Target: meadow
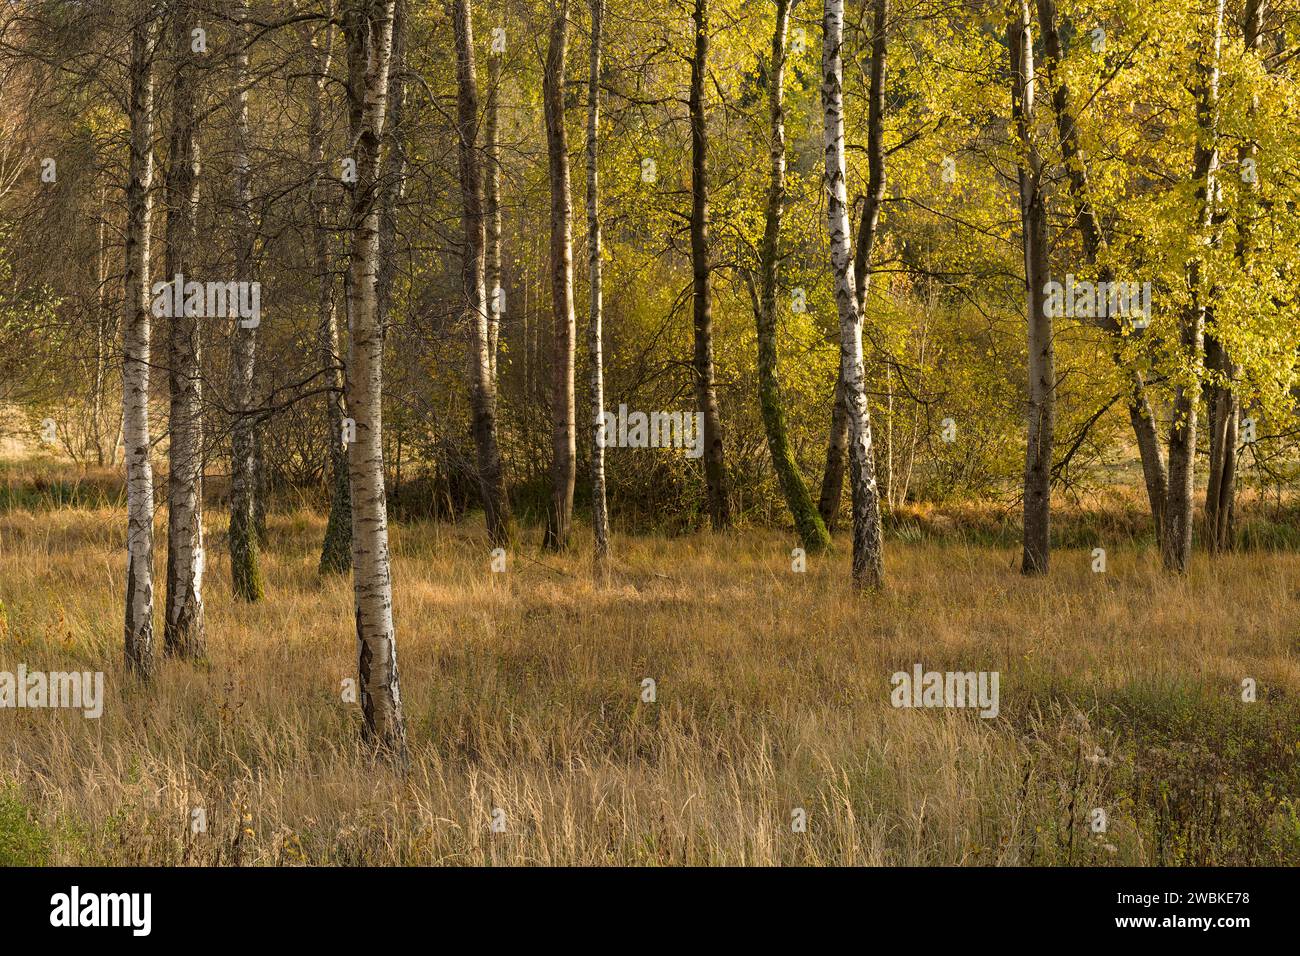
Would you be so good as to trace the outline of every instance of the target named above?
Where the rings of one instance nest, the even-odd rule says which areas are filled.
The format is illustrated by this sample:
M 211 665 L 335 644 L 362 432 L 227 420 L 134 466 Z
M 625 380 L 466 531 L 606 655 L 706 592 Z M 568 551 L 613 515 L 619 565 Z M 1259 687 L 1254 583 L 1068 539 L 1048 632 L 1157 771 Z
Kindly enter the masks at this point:
M 208 660 L 198 665 L 164 659 L 152 687 L 136 685 L 121 668 L 124 509 L 114 501 L 47 508 L 12 496 L 0 517 L 0 669 L 104 671 L 107 695 L 100 720 L 63 710 L 0 710 L 0 864 L 166 865 L 755 864 L 1211 865 L 1300 863 L 1300 554 L 1251 550 L 1212 559 L 1198 552 L 1186 577 L 1162 573 L 1156 553 L 1138 536 L 1116 539 L 1099 574 L 1088 543 L 1058 549 L 1049 578 L 1027 579 L 1018 574 L 1018 550 L 933 516 L 896 530 L 887 544 L 888 590 L 864 597 L 850 592 L 845 546 L 793 572 L 790 536 L 762 529 L 668 537 L 616 535 L 609 579 L 594 580 L 589 551 L 544 556 L 530 534 L 495 573 L 481 521 L 394 525 L 394 597 L 411 762 L 404 772 L 374 761 L 359 742 L 360 712 L 342 693 L 356 667 L 350 578 L 316 576 L 324 518 L 305 508 L 272 515 L 263 555 L 269 599 L 253 606 L 233 600 L 218 507 L 208 516 Z M 920 664 L 928 670 L 999 671 L 1000 714 L 987 720 L 968 709 L 894 709 L 889 675 Z M 1257 683 L 1256 700 L 1241 699 L 1244 679 Z

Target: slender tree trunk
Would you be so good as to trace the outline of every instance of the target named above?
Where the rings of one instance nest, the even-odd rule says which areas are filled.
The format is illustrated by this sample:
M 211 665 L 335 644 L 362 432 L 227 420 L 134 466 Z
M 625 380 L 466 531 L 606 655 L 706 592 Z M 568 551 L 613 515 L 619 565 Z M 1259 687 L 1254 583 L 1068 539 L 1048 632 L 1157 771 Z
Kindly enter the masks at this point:
M 838 524 L 849 438 L 849 426 L 848 411 L 844 401 L 844 390 L 842 372 L 837 368 L 826 460 L 818 501 L 818 513 L 829 532 L 835 532 Z
M 133 8 L 129 78 L 130 154 L 126 198 L 123 336 L 123 386 L 124 432 L 128 506 L 127 567 L 125 614 L 125 662 L 128 670 L 147 680 L 152 676 L 154 661 L 153 632 L 153 519 L 154 495 L 149 417 L 151 322 L 149 282 L 153 172 L 154 100 L 154 65 L 152 60 L 157 24 L 148 5 L 141 3 Z
M 1044 164 L 1036 146 L 1035 114 L 1036 84 L 1029 0 L 1019 0 L 1011 5 L 1013 16 L 1007 28 L 1011 61 L 1013 115 L 1022 154 L 1018 171 L 1026 301 L 1028 361 L 1027 439 L 1023 491 L 1024 504 L 1022 574 L 1047 574 L 1050 554 L 1050 486 L 1055 413 L 1055 380 L 1052 319 L 1045 310 L 1046 285 L 1050 281 L 1047 215 L 1043 181 Z
M 824 0 L 821 98 L 824 118 L 825 185 L 831 261 L 840 326 L 840 365 L 850 429 L 849 452 L 853 524 L 852 578 L 857 588 L 870 589 L 884 586 L 883 539 L 874 461 L 869 409 L 866 395 L 861 319 L 850 244 L 845 171 L 842 42 L 844 10 L 843 0 Z
M 1193 532 L 1194 467 L 1207 307 L 1203 262 L 1194 257 L 1187 265 L 1188 283 L 1192 299 L 1182 321 L 1181 346 L 1188 368 L 1175 390 L 1169 442 L 1169 498 L 1167 506 L 1163 556 L 1166 569 L 1184 573 L 1190 561 Z M 1196 232 L 1206 249 L 1211 245 L 1219 153 L 1218 149 L 1219 69 L 1225 0 L 1217 0 L 1203 79 L 1197 94 L 1197 122 L 1200 133 L 1193 160 L 1193 173 L 1197 188 L 1197 211 Z
M 459 172 L 462 200 L 462 286 L 471 341 L 470 358 L 471 399 L 479 481 L 489 537 L 494 547 L 509 544 L 511 516 L 503 479 L 497 433 L 496 384 L 492 374 L 488 303 L 485 274 L 485 220 L 483 208 L 483 171 L 477 139 L 478 117 L 478 94 L 470 0 L 453 0 L 453 21 L 457 55 L 459 158 Z
M 759 253 L 759 289 L 754 296 L 757 333 L 757 363 L 760 405 L 773 466 L 802 545 L 810 554 L 830 547 L 830 538 L 801 473 L 789 440 L 777 368 L 777 272 L 785 197 L 786 158 L 784 116 L 784 77 L 789 14 L 795 0 L 777 0 L 768 80 L 770 113 L 769 178 L 764 231 Z
M 386 335 L 390 320 L 397 269 L 396 248 L 397 212 L 405 195 L 407 168 L 405 137 L 406 0 L 396 0 L 394 8 L 393 40 L 389 72 L 385 137 L 387 144 L 381 169 L 379 256 L 377 279 L 377 303 L 381 333 Z
M 1240 401 L 1234 386 L 1240 371 L 1216 337 L 1206 335 L 1206 367 L 1216 375 L 1205 390 L 1209 415 L 1210 447 L 1207 465 L 1208 475 L 1204 517 L 1206 547 L 1211 553 L 1232 550 L 1234 543 L 1234 506 Z
M 1129 415 L 1138 446 L 1148 500 L 1152 513 L 1157 545 L 1163 550 L 1165 520 L 1168 498 L 1169 481 L 1167 465 L 1161 449 L 1155 412 L 1148 397 L 1144 378 L 1138 370 L 1131 370 L 1130 378 Z
M 550 259 L 554 329 L 552 367 L 552 499 L 545 536 L 545 547 L 555 551 L 568 549 L 570 542 L 576 472 L 575 347 L 576 323 L 573 298 L 570 173 L 564 117 L 564 81 L 568 33 L 568 0 L 561 0 L 551 28 L 544 75 L 544 97 L 551 199 L 551 226 Z
M 263 597 L 264 588 L 259 559 L 259 536 L 255 511 L 257 467 L 255 432 L 257 421 L 252 409 L 256 406 L 255 383 L 257 327 L 244 327 L 242 320 L 235 319 L 231 342 L 231 389 L 233 403 L 231 483 L 229 533 L 233 593 L 240 599 L 254 603 Z M 248 77 L 249 70 L 247 4 L 242 2 L 239 9 L 240 25 L 234 67 L 235 100 L 234 145 L 234 206 L 233 225 L 236 277 L 237 281 L 253 281 L 253 245 L 255 234 L 252 191 Z
M 588 334 L 590 407 L 592 434 L 592 503 L 595 558 L 598 571 L 603 569 L 609 554 L 609 528 L 606 494 L 603 416 L 604 400 L 602 333 L 603 316 L 602 243 L 599 203 L 599 139 L 601 52 L 604 0 L 590 0 L 592 18 L 588 91 L 587 160 L 587 207 L 590 309 Z
M 485 273 L 487 294 L 489 299 L 488 322 L 488 346 L 490 362 L 490 377 L 493 383 L 498 383 L 498 361 L 500 326 L 505 317 L 507 306 L 503 284 L 502 257 L 501 160 L 499 137 L 500 119 L 500 94 L 503 52 L 491 51 L 489 58 L 489 75 L 484 126 L 486 229 L 487 244 Z
M 1086 159 L 1079 143 L 1078 124 L 1064 76 L 1058 72 L 1062 57 L 1062 46 L 1058 26 L 1055 0 L 1037 0 L 1038 19 L 1045 49 L 1045 70 L 1052 93 L 1054 116 L 1085 259 L 1089 265 L 1094 265 L 1106 243 L 1091 197 Z M 1117 365 L 1126 371 L 1130 383 L 1129 414 L 1137 443 L 1158 546 L 1163 538 L 1165 508 L 1168 490 L 1167 468 L 1161 451 L 1156 418 L 1147 394 L 1145 381 L 1138 370 L 1124 367 L 1122 327 L 1114 316 L 1106 315 L 1098 319 L 1101 326 L 1117 339 L 1110 355 Z M 1106 282 L 1113 280 L 1108 267 L 1104 268 L 1099 280 Z
M 1211 367 L 1219 374 L 1209 390 L 1211 443 L 1205 512 L 1206 544 L 1211 552 L 1232 550 L 1235 546 L 1235 496 L 1241 402 L 1236 386 L 1241 374 L 1240 367 L 1216 339 L 1206 343 Z M 1257 183 L 1243 183 L 1243 197 L 1238 217 L 1237 260 L 1243 273 L 1249 272 L 1254 243 L 1251 226 Z M 1259 56 L 1263 47 L 1266 0 L 1246 0 L 1243 13 L 1242 29 L 1244 45 L 1247 55 Z M 1253 140 L 1238 145 L 1237 157 L 1240 168 L 1258 156 L 1258 145 Z M 1258 95 L 1254 94 L 1249 107 L 1252 116 L 1258 111 Z
M 96 328 L 95 361 L 92 401 L 91 427 L 97 465 L 105 465 L 105 455 L 102 416 L 103 412 L 107 357 L 107 324 L 108 316 L 106 307 L 107 279 L 107 231 L 106 188 L 101 187 L 99 212 L 97 228 L 96 281 Z
M 264 448 L 264 416 L 255 416 L 252 424 L 253 472 L 253 520 L 257 541 L 263 542 L 267 541 L 267 512 L 269 496 L 269 481 Z
M 204 555 L 202 524 L 202 422 L 200 318 L 184 306 L 184 286 L 174 289 L 172 314 L 169 327 L 169 382 L 170 401 L 166 605 L 164 648 L 167 655 L 191 658 L 204 656 L 204 610 L 202 594 Z M 196 229 L 200 167 L 190 34 L 193 12 L 184 0 L 173 0 L 171 7 L 171 51 L 173 62 L 172 109 L 169 161 L 164 190 L 167 222 L 165 272 L 168 279 L 189 274 Z
M 879 215 L 885 192 L 883 117 L 885 101 L 885 73 L 887 61 L 888 0 L 872 0 L 872 35 L 868 119 L 868 186 L 857 236 L 854 255 L 855 289 L 861 311 L 865 317 L 871 270 L 871 257 L 878 231 Z M 829 440 L 817 511 L 829 530 L 833 532 L 838 522 L 849 437 L 849 410 L 845 400 L 842 371 L 837 372 Z
M 343 359 L 340 347 L 334 273 L 326 211 L 328 205 L 324 134 L 324 112 L 326 101 L 326 86 L 332 62 L 335 36 L 332 24 L 326 21 L 321 37 L 307 36 L 312 58 L 313 86 L 308 128 L 309 156 L 312 172 L 309 199 L 311 210 L 313 255 L 317 277 L 317 346 L 328 392 L 326 402 L 329 437 L 329 460 L 330 508 L 318 568 L 320 574 L 344 573 L 351 569 L 351 511 L 345 426 L 347 414 L 344 390 Z M 330 0 L 326 10 L 332 17 L 335 4 Z M 357 131 L 353 128 L 351 138 L 355 140 Z
M 886 507 L 892 512 L 902 504 L 896 495 L 895 446 L 895 424 L 893 374 L 892 368 L 886 367 L 886 429 L 885 440 L 886 456 L 883 482 L 885 490 L 884 494 Z
M 376 290 L 379 249 L 379 179 L 381 147 L 384 139 L 395 0 L 346 0 L 344 26 L 348 42 L 350 109 L 357 134 L 352 148 L 357 172 L 350 213 L 349 352 L 346 380 L 348 406 L 355 422 L 356 438 L 348 447 L 352 511 L 353 574 L 363 736 L 380 751 L 404 762 L 407 751 L 399 682 L 396 640 L 392 611 L 392 590 L 383 461 L 382 417 L 383 330 L 380 325 Z
M 694 375 L 697 406 L 703 415 L 703 460 L 706 482 L 706 493 L 712 526 L 717 530 L 731 524 L 729 493 L 726 477 L 723 434 L 715 381 L 712 317 L 712 272 L 709 215 L 708 134 L 705 98 L 705 86 L 708 78 L 709 18 L 708 0 L 694 0 L 694 43 L 689 100 L 692 166 L 692 209 L 690 223 L 691 256 L 693 277 Z

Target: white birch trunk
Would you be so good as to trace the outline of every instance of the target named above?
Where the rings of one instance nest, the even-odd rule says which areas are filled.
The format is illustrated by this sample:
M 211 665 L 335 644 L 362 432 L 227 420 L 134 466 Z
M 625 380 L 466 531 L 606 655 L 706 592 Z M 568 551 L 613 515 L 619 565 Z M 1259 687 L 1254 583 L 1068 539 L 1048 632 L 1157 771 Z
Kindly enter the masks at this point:
M 343 361 L 340 346 L 334 275 L 326 213 L 327 201 L 324 120 L 327 81 L 332 66 L 335 35 L 333 23 L 325 23 L 321 37 L 313 36 L 309 27 L 304 27 L 304 43 L 310 50 L 313 77 L 312 96 L 308 125 L 309 162 L 313 173 L 309 193 L 312 224 L 312 248 L 317 280 L 317 345 L 325 384 L 330 390 L 325 397 L 329 437 L 329 468 L 330 504 L 328 521 L 318 566 L 319 573 L 344 573 L 351 569 L 351 515 L 347 455 L 344 426 L 347 415 L 344 393 Z M 326 10 L 333 17 L 335 2 L 328 0 Z
M 353 145 L 357 174 L 350 217 L 349 308 L 350 344 L 346 380 L 348 406 L 355 424 L 355 440 L 348 447 L 352 511 L 352 554 L 360 697 L 365 736 L 378 750 L 403 761 L 407 752 L 401 703 L 394 624 L 382 446 L 382 382 L 383 336 L 378 314 L 377 281 L 379 242 L 380 153 L 386 117 L 389 66 L 392 48 L 395 0 L 348 0 L 345 18 L 349 50 L 349 69 L 358 134 Z
M 231 389 L 234 406 L 229 534 L 233 589 L 236 596 L 248 601 L 257 601 L 264 595 L 258 551 L 258 524 L 254 505 L 257 495 L 256 420 L 250 411 L 255 405 L 255 371 L 257 328 L 246 328 L 236 318 L 231 339 Z M 237 281 L 252 281 L 253 242 L 256 234 L 252 203 L 248 78 L 249 62 L 247 46 L 250 36 L 247 3 L 241 3 L 239 10 L 240 23 L 234 67 L 235 107 L 234 140 L 234 225 L 236 276 Z
M 457 60 L 458 100 L 458 160 L 462 200 L 462 284 L 467 324 L 470 330 L 470 388 L 479 483 L 489 538 L 494 546 L 509 545 L 511 534 L 511 518 L 508 498 L 505 492 L 497 432 L 497 396 L 493 365 L 485 253 L 486 244 L 481 153 L 477 142 L 478 110 L 477 79 L 470 0 L 454 0 L 452 14 Z
M 550 261 L 553 317 L 552 386 L 552 499 L 545 536 L 545 547 L 556 552 L 570 547 L 573 504 L 576 474 L 575 319 L 571 231 L 573 218 L 570 173 L 564 110 L 564 85 L 568 32 L 569 0 L 561 0 L 551 28 L 543 82 L 551 203 Z
M 498 383 L 498 360 L 500 328 L 508 307 L 503 286 L 502 255 L 501 164 L 499 136 L 500 122 L 500 93 L 503 53 L 491 52 L 489 60 L 489 73 L 485 123 L 484 121 L 486 233 L 487 246 L 486 261 L 486 289 L 489 303 L 488 329 L 490 376 L 493 383 Z
M 143 4 L 137 7 L 132 25 L 129 82 L 130 153 L 126 200 L 123 336 L 123 411 L 128 510 L 126 605 L 125 610 L 125 661 L 128 669 L 146 679 L 152 675 L 154 660 L 153 635 L 153 519 L 154 497 L 149 416 L 151 333 L 149 282 L 153 172 L 154 84 L 152 53 L 157 25 Z
M 866 393 L 860 305 L 857 298 L 849 230 L 845 168 L 842 69 L 843 0 L 824 0 L 821 98 L 824 112 L 825 185 L 831 261 L 840 327 L 840 373 L 843 383 L 845 408 L 849 421 L 849 451 L 853 528 L 852 570 L 854 585 L 862 589 L 877 588 L 884 584 L 881 520 L 873 456 L 871 425 Z
M 1163 562 L 1166 569 L 1184 573 L 1190 561 L 1193 535 L 1194 491 L 1194 472 L 1199 406 L 1204 358 L 1204 339 L 1208 292 L 1203 265 L 1198 256 L 1187 264 L 1187 279 L 1192 298 L 1182 322 L 1181 343 L 1189 369 L 1175 390 L 1169 441 L 1169 491 L 1163 547 Z M 1193 174 L 1197 187 L 1197 214 L 1194 228 L 1201 243 L 1207 250 L 1212 243 L 1219 155 L 1218 141 L 1219 81 L 1225 2 L 1216 0 L 1203 65 L 1204 71 L 1197 94 L 1197 118 L 1200 134 L 1193 158 Z
M 587 161 L 587 198 L 589 281 L 590 304 L 588 337 L 590 406 L 593 442 L 591 467 L 593 524 L 595 556 L 598 568 L 607 560 L 609 552 L 609 527 L 607 509 L 603 428 L 604 394 L 602 336 L 603 314 L 602 239 L 599 212 L 599 141 L 601 48 L 604 0 L 590 0 L 592 22 L 588 90 Z
M 168 381 L 170 391 L 167 567 L 164 642 L 166 655 L 197 659 L 204 655 L 204 611 L 202 588 L 204 557 L 202 518 L 202 399 L 200 318 L 176 309 L 170 320 Z M 172 109 L 169 162 L 165 186 L 167 229 L 165 277 L 189 276 L 196 229 L 199 181 L 198 134 L 190 34 L 193 12 L 186 0 L 174 0 L 171 5 Z M 177 290 L 173 301 L 182 302 L 184 289 Z
M 1022 574 L 1047 574 L 1050 557 L 1050 486 L 1055 417 L 1055 375 L 1052 319 L 1045 310 L 1046 285 L 1050 281 L 1047 213 L 1043 182 L 1043 162 L 1036 145 L 1035 117 L 1036 81 L 1029 0 L 1019 0 L 1011 5 L 1013 16 L 1008 26 L 1012 73 L 1012 96 L 1013 118 L 1021 152 L 1018 174 L 1026 303 L 1027 361 L 1026 457 L 1023 484 L 1023 525 Z

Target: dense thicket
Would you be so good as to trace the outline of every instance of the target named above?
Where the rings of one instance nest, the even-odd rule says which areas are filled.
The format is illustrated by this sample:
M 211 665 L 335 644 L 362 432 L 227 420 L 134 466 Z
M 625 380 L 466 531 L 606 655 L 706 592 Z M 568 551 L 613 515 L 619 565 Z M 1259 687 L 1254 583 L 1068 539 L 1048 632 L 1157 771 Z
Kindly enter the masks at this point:
M 31 428 L 80 462 L 120 464 L 147 444 L 159 468 L 177 446 L 171 482 L 185 492 L 198 479 L 175 468 L 199 457 L 211 494 L 235 471 L 238 504 L 231 517 L 250 599 L 260 597 L 248 486 L 295 489 L 338 511 L 323 567 L 347 567 L 348 494 L 340 448 L 359 419 L 340 393 L 354 340 L 357 228 L 374 212 L 380 248 L 373 303 L 383 344 L 383 470 L 392 511 L 458 517 L 488 505 L 494 539 L 508 542 L 511 513 L 568 541 L 566 495 L 586 522 L 593 488 L 604 487 L 615 531 L 760 521 L 789 525 L 815 546 L 823 533 L 807 502 L 833 461 L 840 337 L 825 190 L 822 5 L 732 1 L 603 5 L 601 57 L 591 57 L 591 5 L 510 0 L 393 5 L 396 28 L 382 142 L 368 146 L 356 23 L 384 20 L 371 0 L 249 1 L 215 0 L 120 3 L 31 0 L 5 5 L 0 26 L 0 401 L 19 404 Z M 1169 567 L 1186 565 L 1190 497 L 1208 476 L 1206 543 L 1231 548 L 1235 494 L 1289 482 L 1295 461 L 1296 307 L 1300 14 L 1292 2 L 1081 0 L 965 4 L 899 0 L 848 5 L 843 30 L 846 213 L 855 252 L 871 228 L 857 276 L 876 487 L 885 519 L 916 500 L 991 496 L 1015 513 L 1029 488 L 1027 571 L 1047 567 L 1045 492 L 1081 491 L 1122 474 L 1147 487 Z M 230 319 L 155 318 L 145 418 L 122 418 L 122 358 L 132 356 L 132 249 L 147 199 L 149 283 L 182 269 L 197 281 L 259 280 L 262 313 L 255 337 Z M 591 276 L 600 275 L 604 409 L 691 412 L 717 398 L 702 458 L 669 449 L 605 448 L 603 483 L 591 481 L 589 308 Z M 170 579 L 179 598 L 167 626 L 193 645 L 184 579 L 202 565 L 197 529 Z M 557 148 L 582 172 L 568 176 L 569 276 L 556 273 Z M 1149 288 L 1149 316 L 1079 290 L 1098 281 Z M 783 135 L 780 224 L 772 228 L 774 141 Z M 592 215 L 602 228 L 599 273 L 585 261 Z M 173 528 L 200 528 L 192 496 Z M 552 464 L 576 440 L 576 475 Z M 374 183 L 355 177 L 373 147 Z M 588 130 L 593 90 L 601 93 L 598 127 Z M 152 80 L 152 104 L 139 102 L 144 67 Z M 496 502 L 496 458 L 509 502 Z M 146 160 L 157 172 L 132 194 Z

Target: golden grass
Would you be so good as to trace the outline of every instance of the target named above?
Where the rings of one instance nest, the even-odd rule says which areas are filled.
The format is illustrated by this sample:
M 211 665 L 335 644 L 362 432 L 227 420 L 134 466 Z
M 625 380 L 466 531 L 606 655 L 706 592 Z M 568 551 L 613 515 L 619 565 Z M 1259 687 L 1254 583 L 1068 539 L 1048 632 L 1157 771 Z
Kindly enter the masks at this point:
M 355 673 L 350 580 L 315 576 L 323 520 L 307 512 L 274 517 L 267 549 L 268 600 L 252 607 L 233 600 L 217 516 L 211 516 L 207 585 L 208 665 L 163 662 L 153 687 L 139 688 L 121 672 L 123 512 L 109 509 L 0 514 L 0 668 L 105 671 L 106 711 L 98 721 L 67 711 L 0 710 L 0 862 L 5 862 L 5 818 L 26 835 L 8 837 L 12 860 L 78 864 L 1123 864 L 1300 862 L 1297 555 L 1254 554 L 1198 559 L 1186 579 L 1163 575 L 1153 552 L 1116 543 L 1105 574 L 1093 574 L 1088 549 L 1058 551 L 1050 579 L 1023 580 L 1012 551 L 960 544 L 890 542 L 887 592 L 859 598 L 848 590 L 846 554 L 811 560 L 805 575 L 790 571 L 790 541 L 771 531 L 677 538 L 615 538 L 616 569 L 606 586 L 592 582 L 588 549 L 558 559 L 524 545 L 496 575 L 480 527 L 412 524 L 392 529 L 399 658 L 412 761 L 405 775 L 372 761 L 358 741 L 359 712 L 341 700 L 341 682 Z M 1001 716 L 985 721 L 970 711 L 891 708 L 889 675 L 919 662 L 928 669 L 1001 672 Z M 1240 701 L 1242 678 L 1258 681 L 1259 701 Z M 791 832 L 793 808 L 807 810 L 807 833 Z M 657 702 L 640 701 L 643 678 L 657 681 Z M 1107 811 L 1106 833 L 1089 828 L 1093 808 Z M 193 809 L 205 809 L 207 832 L 192 833 Z M 494 808 L 504 811 L 505 833 L 489 829 Z

